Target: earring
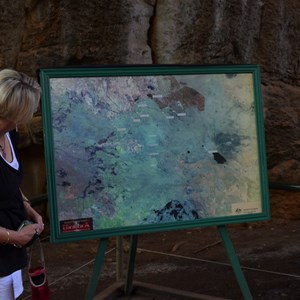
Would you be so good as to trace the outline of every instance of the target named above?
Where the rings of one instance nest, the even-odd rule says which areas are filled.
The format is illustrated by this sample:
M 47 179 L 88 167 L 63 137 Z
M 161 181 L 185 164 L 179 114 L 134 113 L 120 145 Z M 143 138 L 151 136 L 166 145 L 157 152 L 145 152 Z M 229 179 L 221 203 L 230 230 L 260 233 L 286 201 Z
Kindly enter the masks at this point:
M 15 129 L 17 133 L 18 131 L 18 125 L 16 123 L 16 128 Z

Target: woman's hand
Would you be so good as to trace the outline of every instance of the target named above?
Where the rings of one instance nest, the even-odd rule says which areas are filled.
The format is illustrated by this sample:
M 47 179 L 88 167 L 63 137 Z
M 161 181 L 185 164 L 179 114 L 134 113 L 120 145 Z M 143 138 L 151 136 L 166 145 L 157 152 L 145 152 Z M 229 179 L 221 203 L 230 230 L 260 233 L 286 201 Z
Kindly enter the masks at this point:
M 41 215 L 37 213 L 34 209 L 32 209 L 33 211 L 30 217 L 30 220 L 38 225 L 37 232 L 37 234 L 41 234 L 44 229 L 44 225 L 43 220 Z
M 38 225 L 37 234 L 41 234 L 44 229 L 44 225 L 42 217 L 37 211 L 32 208 L 28 202 L 24 202 L 24 205 L 25 209 L 28 219 L 37 224 Z
M 10 235 L 10 243 L 21 247 L 25 245 L 29 242 L 30 242 L 33 237 L 35 234 L 39 234 L 38 232 L 39 228 L 39 224 L 35 223 L 23 227 L 21 230 L 17 231 L 9 231 Z

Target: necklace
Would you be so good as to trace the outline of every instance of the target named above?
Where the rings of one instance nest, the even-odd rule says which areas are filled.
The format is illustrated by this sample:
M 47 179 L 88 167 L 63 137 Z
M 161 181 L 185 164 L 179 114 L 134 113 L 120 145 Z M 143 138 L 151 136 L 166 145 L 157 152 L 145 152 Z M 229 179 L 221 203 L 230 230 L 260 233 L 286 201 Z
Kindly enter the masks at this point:
M 6 155 L 5 148 L 6 145 L 5 144 L 6 140 L 5 142 L 5 135 L 3 135 L 3 147 L 0 143 L 0 149 L 2 153 L 3 158 L 6 159 Z

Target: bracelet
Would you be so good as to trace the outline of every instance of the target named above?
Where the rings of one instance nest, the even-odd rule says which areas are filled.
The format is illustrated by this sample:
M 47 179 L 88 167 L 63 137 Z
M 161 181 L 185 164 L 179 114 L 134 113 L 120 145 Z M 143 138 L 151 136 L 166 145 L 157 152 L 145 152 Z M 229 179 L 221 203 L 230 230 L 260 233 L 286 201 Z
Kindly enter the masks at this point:
M 6 229 L 7 236 L 7 240 L 4 244 L 3 242 L 2 245 L 7 245 L 9 243 L 10 239 L 10 234 L 8 230 Z

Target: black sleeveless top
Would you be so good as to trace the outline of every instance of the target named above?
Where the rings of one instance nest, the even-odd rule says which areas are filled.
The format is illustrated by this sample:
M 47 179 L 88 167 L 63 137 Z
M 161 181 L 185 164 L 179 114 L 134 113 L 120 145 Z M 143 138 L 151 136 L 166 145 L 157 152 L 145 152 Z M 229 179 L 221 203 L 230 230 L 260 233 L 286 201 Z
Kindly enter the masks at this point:
M 9 133 L 19 164 L 19 170 L 15 169 L 6 163 L 4 159 L 0 156 L 0 226 L 12 230 L 17 230 L 22 221 L 26 219 L 26 215 L 20 189 L 21 182 L 23 177 L 21 164 L 17 154 L 16 143 L 16 132 L 14 131 Z M 6 245 L 0 244 L 0 278 L 9 275 L 14 272 L 25 267 L 27 262 L 26 253 L 26 249 L 21 248 L 17 248 L 10 244 Z

